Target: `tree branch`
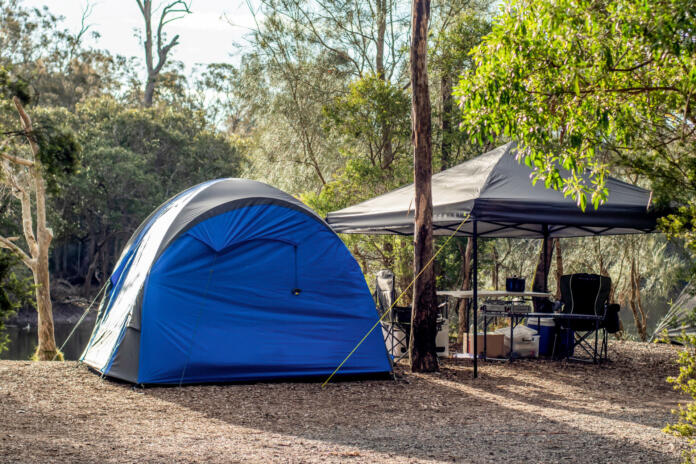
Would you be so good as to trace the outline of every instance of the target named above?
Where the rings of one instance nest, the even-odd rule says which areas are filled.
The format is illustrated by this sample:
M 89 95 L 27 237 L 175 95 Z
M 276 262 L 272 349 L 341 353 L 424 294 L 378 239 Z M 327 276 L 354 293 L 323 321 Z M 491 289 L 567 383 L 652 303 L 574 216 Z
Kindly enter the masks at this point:
M 652 57 L 646 61 L 631 67 L 627 68 L 609 68 L 610 71 L 615 72 L 629 72 L 634 71 L 649 64 L 653 62 L 653 61 Z
M 30 160 L 5 153 L 1 153 L 0 156 L 13 163 L 28 167 L 32 167 L 34 166 L 34 162 Z
M 163 46 L 163 29 L 165 25 L 171 22 L 182 18 L 187 14 L 191 14 L 190 6 L 191 5 L 182 0 L 177 0 L 166 5 L 163 9 L 159 21 L 157 31 L 157 41 L 158 63 L 153 70 L 154 74 L 158 74 L 164 65 L 168 54 L 171 49 L 178 44 L 179 35 L 174 36 L 172 40 L 167 44 Z M 167 19 L 167 16 L 179 13 L 183 14 Z
M 8 249 L 17 254 L 24 263 L 28 267 L 33 270 L 35 262 L 30 256 L 12 241 L 19 239 L 16 237 L 11 237 L 7 238 L 0 235 L 0 248 Z
M 18 97 L 13 97 L 13 101 L 18 112 L 24 129 L 25 131 L 25 135 L 29 143 L 33 153 L 35 157 L 39 154 L 39 147 L 32 135 L 33 131 L 31 119 L 25 111 Z
M 580 90 L 579 93 L 583 95 L 587 95 L 597 93 L 636 93 L 660 91 L 664 91 L 681 92 L 678 88 L 670 86 L 645 86 L 643 87 L 611 88 L 607 89 L 592 89 Z M 572 90 L 563 90 L 552 93 L 528 90 L 530 94 L 540 95 L 548 97 L 552 97 L 562 95 L 576 95 L 576 92 Z

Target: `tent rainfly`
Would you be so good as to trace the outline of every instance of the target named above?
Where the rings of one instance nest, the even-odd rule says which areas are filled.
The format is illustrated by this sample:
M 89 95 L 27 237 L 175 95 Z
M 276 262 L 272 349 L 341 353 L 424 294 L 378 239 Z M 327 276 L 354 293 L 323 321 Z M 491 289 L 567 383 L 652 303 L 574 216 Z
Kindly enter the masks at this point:
M 651 192 L 611 177 L 605 180 L 609 194 L 608 200 L 597 210 L 590 208 L 583 212 L 571 197 L 565 197 L 561 192 L 547 188 L 540 182 L 533 186 L 530 180 L 530 169 L 516 160 L 516 143 L 510 143 L 432 176 L 433 218 L 433 230 L 436 235 L 450 235 L 457 231 L 457 235 L 471 236 L 473 240 L 472 282 L 473 322 L 477 328 L 478 290 L 478 259 L 477 238 L 536 238 L 592 236 L 646 233 L 655 231 L 658 214 L 650 210 Z M 414 231 L 414 185 L 410 184 L 353 206 L 327 214 L 327 221 L 336 232 L 346 233 L 411 235 Z M 477 357 L 474 361 L 474 377 L 477 377 Z M 474 337 L 474 352 L 477 352 L 477 337 Z M 544 240 L 544 257 L 548 251 Z M 548 269 L 544 269 L 544 275 L 548 275 Z
M 379 318 L 360 268 L 338 236 L 311 209 L 289 195 L 263 183 L 240 179 L 222 179 L 200 184 L 173 197 L 147 218 L 132 236 L 114 270 L 90 340 L 80 359 L 102 374 L 140 384 L 171 384 L 257 380 L 289 377 L 328 376 Z M 373 332 L 342 368 L 341 374 L 386 373 L 392 369 L 381 333 Z

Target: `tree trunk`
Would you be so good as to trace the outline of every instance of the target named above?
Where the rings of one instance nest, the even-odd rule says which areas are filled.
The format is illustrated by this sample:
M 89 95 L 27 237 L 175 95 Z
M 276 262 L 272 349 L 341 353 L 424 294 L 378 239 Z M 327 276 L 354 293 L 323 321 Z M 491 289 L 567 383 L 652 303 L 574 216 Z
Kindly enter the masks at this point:
M 560 283 L 563 272 L 563 260 L 560 239 L 556 238 L 554 240 L 556 252 L 556 268 L 555 272 L 556 284 L 556 288 L 555 299 L 560 301 L 561 297 L 561 287 Z
M 451 119 L 452 109 L 452 82 L 449 75 L 443 75 L 441 79 L 441 97 L 442 101 L 441 114 L 441 164 L 442 170 L 448 169 L 451 163 L 452 137 L 451 133 L 452 129 Z
M 597 249 L 599 268 L 599 272 L 601 276 L 610 277 L 609 272 L 604 259 L 604 255 L 601 249 L 601 237 L 598 237 L 596 241 L 597 245 L 596 244 Z M 612 279 L 609 296 L 608 302 L 611 304 L 615 303 L 615 293 L 617 280 Z
M 54 329 L 54 324 L 52 310 L 52 303 L 50 295 L 50 278 L 48 266 L 48 246 L 50 239 L 40 247 L 40 252 L 36 267 L 34 274 L 34 280 L 36 287 L 37 318 L 38 320 L 38 344 L 35 355 L 36 359 L 42 361 L 50 361 L 57 357 L 62 358 L 58 352 L 55 340 Z
M 385 79 L 384 59 L 385 39 L 387 23 L 386 25 L 387 15 L 387 0 L 376 0 L 377 12 L 376 16 L 377 26 L 376 48 L 375 65 L 376 75 L 381 79 Z
M 152 107 L 153 101 L 155 86 L 157 76 L 153 72 L 154 68 L 153 59 L 153 44 L 152 21 L 152 0 L 144 0 L 141 10 L 145 24 L 144 44 L 145 52 L 146 69 L 147 75 L 143 101 L 144 107 Z
M 385 39 L 387 24 L 387 0 L 377 0 L 376 4 L 377 10 L 376 18 L 377 22 L 376 52 L 375 61 L 375 67 L 377 76 L 382 80 L 386 80 L 384 62 Z M 380 129 L 382 134 L 381 146 L 381 168 L 386 169 L 390 167 L 394 159 L 394 155 L 391 137 L 391 128 L 388 123 L 384 123 Z
M 89 263 L 87 267 L 87 271 L 84 275 L 84 280 L 82 290 L 81 292 L 83 296 L 88 296 L 91 292 L 92 282 L 92 278 L 94 274 L 97 264 L 98 258 L 98 250 L 97 239 L 92 234 L 92 238 L 90 240 L 88 255 L 85 261 Z
M 462 255 L 463 277 L 461 289 L 464 290 L 471 290 L 471 262 L 473 250 L 473 240 L 469 237 L 463 255 L 460 247 L 460 253 Z M 464 336 L 464 332 L 470 330 L 466 325 L 466 309 L 470 299 L 460 299 L 458 307 L 458 330 L 457 339 L 458 343 L 463 343 Z
M 631 259 L 631 273 L 630 278 L 631 282 L 630 305 L 634 318 L 637 331 L 642 341 L 647 341 L 647 320 L 641 300 L 640 289 L 640 276 L 638 272 L 634 253 Z
M 153 103 L 155 87 L 157 78 L 157 76 L 149 75 L 147 80 L 144 93 L 143 104 L 146 107 L 151 107 Z
M 427 71 L 427 40 L 430 5 L 430 0 L 412 0 L 412 35 L 410 53 L 412 100 L 412 137 L 414 148 L 415 213 L 414 248 L 414 274 L 416 278 L 414 287 L 412 314 L 412 326 L 410 342 L 410 358 L 411 370 L 415 372 L 430 372 L 439 370 L 435 341 L 437 311 L 435 281 L 435 276 L 431 262 L 433 255 L 432 206 L 431 178 L 432 172 L 432 142 L 431 113 Z
M 143 105 L 147 107 L 152 106 L 156 84 L 165 63 L 172 48 L 177 45 L 179 36 L 175 35 L 169 42 L 165 44 L 164 26 L 170 22 L 181 18 L 183 14 L 190 14 L 189 4 L 181 0 L 173 0 L 156 8 L 161 11 L 156 29 L 156 36 L 153 32 L 152 0 L 136 0 L 145 24 L 144 43 L 146 68 L 147 74 L 143 101 Z M 155 51 L 157 55 L 157 63 L 155 64 L 154 57 Z
M 50 290 L 49 261 L 49 249 L 53 235 L 51 230 L 47 227 L 45 186 L 41 167 L 38 163 L 38 147 L 35 147 L 35 163 L 34 174 L 36 193 L 36 209 L 37 225 L 36 232 L 38 244 L 38 255 L 36 259 L 36 271 L 34 275 L 35 284 L 38 286 L 36 290 L 38 319 L 38 343 L 36 355 L 38 360 L 53 360 L 58 356 L 62 357 L 56 347 Z
M 499 258 L 497 248 L 493 243 L 492 250 L 492 276 L 491 274 L 492 282 L 492 286 L 495 290 L 499 290 L 499 273 L 500 265 Z
M 546 240 L 546 251 L 547 249 L 546 263 L 544 260 L 544 240 L 542 240 L 542 244 L 532 286 L 532 291 L 537 292 L 548 292 L 548 270 L 550 269 L 553 253 L 553 239 L 549 238 Z M 534 310 L 536 311 L 540 310 L 543 298 L 533 298 L 533 302 Z
M 56 348 L 50 291 L 49 258 L 49 248 L 54 233 L 47 227 L 46 212 L 46 196 L 42 168 L 38 156 L 39 148 L 33 136 L 33 128 L 31 120 L 24 110 L 19 100 L 15 96 L 14 101 L 33 154 L 33 164 L 29 169 L 32 179 L 35 196 L 36 230 L 34 235 L 32 224 L 31 204 L 29 195 L 26 191 L 21 199 L 22 205 L 22 215 L 25 238 L 29 246 L 32 262 L 31 268 L 36 288 L 36 302 L 38 325 L 38 345 L 35 355 L 36 359 L 43 361 L 62 357 Z

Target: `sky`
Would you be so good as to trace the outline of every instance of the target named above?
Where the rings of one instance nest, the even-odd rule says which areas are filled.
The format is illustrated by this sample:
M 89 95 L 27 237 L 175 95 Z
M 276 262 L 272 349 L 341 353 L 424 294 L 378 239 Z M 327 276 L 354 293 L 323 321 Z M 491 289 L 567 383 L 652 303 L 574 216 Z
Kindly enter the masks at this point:
M 180 35 L 179 44 L 172 50 L 170 57 L 184 63 L 189 72 L 196 64 L 206 64 L 216 62 L 226 62 L 237 63 L 244 43 L 244 36 L 249 33 L 255 23 L 246 0 L 192 0 L 191 9 L 194 13 L 165 26 L 168 36 Z M 135 0 L 92 0 L 93 11 L 88 21 L 91 25 L 91 29 L 100 33 L 101 37 L 97 42 L 90 36 L 85 43 L 97 48 L 106 49 L 112 53 L 127 56 L 136 56 L 142 59 L 144 53 L 135 31 L 142 26 L 143 20 Z M 40 7 L 47 5 L 54 14 L 66 17 L 63 26 L 72 31 L 79 31 L 82 12 L 87 0 L 24 0 L 24 5 L 30 7 Z M 154 0 L 154 5 L 159 5 L 158 1 Z

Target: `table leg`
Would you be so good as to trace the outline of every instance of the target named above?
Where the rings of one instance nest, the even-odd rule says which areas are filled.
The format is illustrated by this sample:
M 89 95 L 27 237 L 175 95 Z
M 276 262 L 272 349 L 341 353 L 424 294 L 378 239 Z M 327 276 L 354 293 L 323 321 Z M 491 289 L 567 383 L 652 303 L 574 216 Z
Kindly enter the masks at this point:
M 482 359 L 487 360 L 487 333 L 488 317 L 486 313 L 485 312 L 483 313 L 484 317 L 484 325 L 483 332 L 484 336 L 483 345 L 483 354 Z
M 513 329 L 514 331 L 514 322 L 515 316 L 511 314 L 510 319 L 510 343 L 509 358 L 509 362 L 512 362 L 513 358 L 513 354 L 514 334 Z
M 469 351 L 468 350 L 469 345 L 470 347 L 470 316 L 471 304 L 471 300 L 467 299 L 465 299 L 466 316 L 465 320 L 467 337 L 467 345 L 465 351 L 463 348 L 463 352 Z

